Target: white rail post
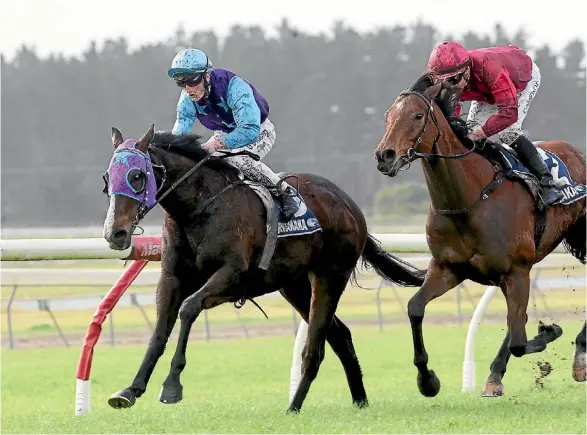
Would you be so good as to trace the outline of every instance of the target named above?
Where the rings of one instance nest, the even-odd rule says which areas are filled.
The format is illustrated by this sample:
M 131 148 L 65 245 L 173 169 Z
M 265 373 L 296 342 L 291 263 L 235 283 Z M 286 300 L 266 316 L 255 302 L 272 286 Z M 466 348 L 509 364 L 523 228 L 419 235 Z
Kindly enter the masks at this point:
M 301 380 L 301 375 L 302 353 L 304 347 L 307 339 L 308 329 L 308 324 L 301 318 L 296 336 L 293 351 L 293 357 L 290 375 L 290 384 L 289 401 L 291 402 L 297 390 L 298 385 Z
M 483 319 L 484 314 L 490 302 L 499 288 L 492 286 L 487 288 L 476 307 L 470 322 L 467 334 L 465 348 L 465 353 L 463 365 L 463 369 L 462 392 L 470 392 L 474 391 L 476 387 L 475 374 L 475 360 L 474 356 L 475 352 L 475 341 L 479 326 Z

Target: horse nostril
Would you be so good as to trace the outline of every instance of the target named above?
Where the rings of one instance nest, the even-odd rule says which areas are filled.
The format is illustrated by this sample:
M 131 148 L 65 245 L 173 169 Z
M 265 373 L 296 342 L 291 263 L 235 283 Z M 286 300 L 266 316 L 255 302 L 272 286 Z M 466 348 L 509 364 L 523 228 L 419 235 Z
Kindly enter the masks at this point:
M 118 229 L 120 230 L 115 231 L 111 239 L 114 242 L 118 244 L 123 244 L 126 240 L 128 234 L 126 230 L 122 229 Z
M 395 155 L 395 150 L 391 149 L 387 149 L 382 152 L 382 161 L 393 162 Z

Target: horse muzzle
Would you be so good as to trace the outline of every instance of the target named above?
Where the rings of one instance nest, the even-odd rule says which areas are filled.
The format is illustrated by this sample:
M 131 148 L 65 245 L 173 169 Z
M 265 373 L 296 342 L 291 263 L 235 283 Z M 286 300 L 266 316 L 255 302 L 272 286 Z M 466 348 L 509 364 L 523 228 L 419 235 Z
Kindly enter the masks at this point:
M 111 249 L 118 250 L 124 250 L 130 247 L 134 227 L 129 216 L 133 216 L 132 212 L 136 209 L 136 205 L 133 209 L 127 210 L 124 208 L 130 201 L 134 202 L 136 201 L 128 198 L 122 197 L 122 202 L 117 196 L 119 195 L 113 195 L 110 200 L 110 204 L 103 227 L 103 238 L 108 242 Z
M 109 244 L 110 248 L 114 250 L 125 250 L 131 246 L 132 233 L 124 228 L 117 228 L 119 229 L 114 229 L 109 233 L 104 235 L 104 237 Z
M 377 163 L 377 169 L 384 175 L 391 177 L 393 177 L 397 175 L 401 169 L 403 167 L 408 163 L 407 159 L 403 157 L 398 157 L 396 151 L 391 149 L 387 149 L 382 151 L 376 151 L 375 156 Z

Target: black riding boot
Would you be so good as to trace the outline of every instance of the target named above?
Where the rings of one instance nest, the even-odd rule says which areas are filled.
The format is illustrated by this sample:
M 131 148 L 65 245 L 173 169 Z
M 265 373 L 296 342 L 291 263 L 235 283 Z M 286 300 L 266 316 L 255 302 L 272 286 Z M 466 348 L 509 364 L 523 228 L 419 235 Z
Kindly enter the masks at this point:
M 296 194 L 294 190 L 291 186 L 282 184 L 280 189 L 282 198 L 282 212 L 286 220 L 289 220 L 297 211 L 299 207 L 298 202 L 296 198 Z
M 555 184 L 551 173 L 533 143 L 521 134 L 510 146 L 516 150 L 523 164 L 540 180 L 541 191 L 541 196 L 544 203 L 547 207 L 563 199 L 564 195 L 555 189 Z

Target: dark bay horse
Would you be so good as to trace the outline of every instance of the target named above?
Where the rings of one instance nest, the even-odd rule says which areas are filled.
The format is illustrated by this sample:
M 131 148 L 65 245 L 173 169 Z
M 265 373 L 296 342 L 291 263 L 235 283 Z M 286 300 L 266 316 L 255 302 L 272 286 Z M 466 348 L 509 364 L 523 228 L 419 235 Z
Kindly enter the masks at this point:
M 303 352 L 302 378 L 288 411 L 299 412 L 324 356 L 326 339 L 342 363 L 347 377 L 353 403 L 359 407 L 368 405 L 361 370 L 353 345 L 350 330 L 335 314 L 338 302 L 361 257 L 382 276 L 398 285 L 421 286 L 425 273 L 387 253 L 368 232 L 364 216 L 355 202 L 332 182 L 312 174 L 297 174 L 299 192 L 315 214 L 323 230 L 308 235 L 279 238 L 271 261 L 266 271 L 258 267 L 267 235 L 266 208 L 253 190 L 240 182 L 238 171 L 221 158 L 209 156 L 200 146 L 199 135 L 176 136 L 169 133 L 155 133 L 152 125 L 140 139 L 124 139 L 118 129 L 112 128 L 112 143 L 115 150 L 105 177 L 110 203 L 104 226 L 104 237 L 113 249 L 125 249 L 130 246 L 133 231 L 147 210 L 159 203 L 164 211 L 162 238 L 161 273 L 156 292 L 157 322 L 143 361 L 131 385 L 113 395 L 108 402 L 114 408 L 130 407 L 146 391 L 147 383 L 165 347 L 178 315 L 180 319 L 178 344 L 159 398 L 164 403 L 175 403 L 183 399 L 180 375 L 186 364 L 186 348 L 191 326 L 202 311 L 229 302 L 236 303 L 278 290 L 309 325 L 307 344 Z
M 422 395 L 434 397 L 440 389 L 440 381 L 433 371 L 428 369 L 428 356 L 424 344 L 422 325 L 426 305 L 467 279 L 486 285 L 500 286 L 507 303 L 507 332 L 501 348 L 491 365 L 489 376 L 484 386 L 483 396 L 498 396 L 503 394 L 502 380 L 511 354 L 517 357 L 543 350 L 563 333 L 559 325 L 540 325 L 537 336 L 530 340 L 526 337 L 527 309 L 530 287 L 530 269 L 562 242 L 581 263 L 585 264 L 586 248 L 586 202 L 584 197 L 568 205 L 556 205 L 540 212 L 534 197 L 523 183 L 504 176 L 504 168 L 475 150 L 483 144 L 471 142 L 467 137 L 468 127 L 464 121 L 452 116 L 458 96 L 458 90 L 435 85 L 430 77 L 424 75 L 409 89 L 401 93 L 386 114 L 386 131 L 375 152 L 378 170 L 391 178 L 408 168 L 411 162 L 420 157 L 431 201 L 426 228 L 427 239 L 432 255 L 424 284 L 408 303 L 408 313 L 411 324 L 415 351 L 414 363 L 418 370 L 417 384 Z M 585 157 L 578 149 L 562 141 L 543 142 L 540 147 L 559 157 L 568 168 L 571 177 L 575 182 L 586 184 Z M 572 376 L 578 381 L 585 381 L 585 325 L 577 337 Z

